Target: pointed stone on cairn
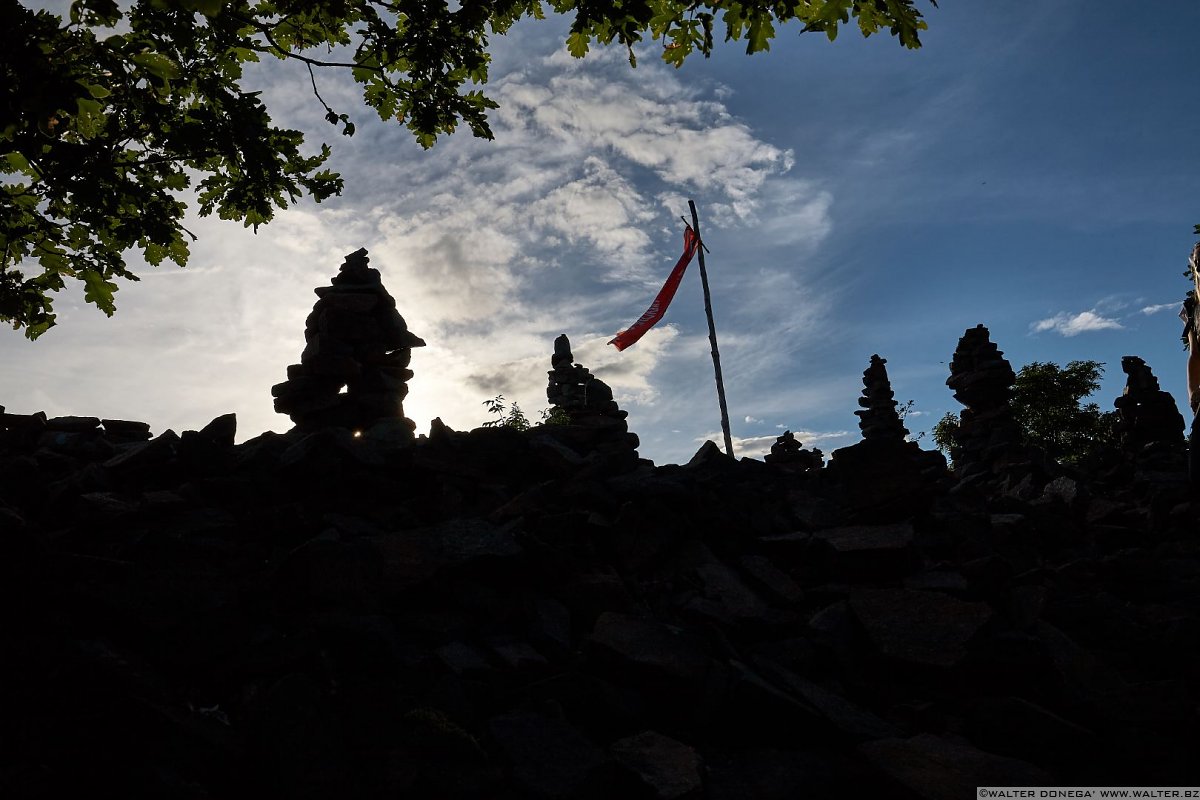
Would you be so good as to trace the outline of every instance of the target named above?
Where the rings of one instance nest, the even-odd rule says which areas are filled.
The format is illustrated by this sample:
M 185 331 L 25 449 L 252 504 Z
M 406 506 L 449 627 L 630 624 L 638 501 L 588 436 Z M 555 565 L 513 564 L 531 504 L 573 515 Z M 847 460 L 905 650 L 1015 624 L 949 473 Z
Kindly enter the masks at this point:
M 823 464 L 823 452 L 819 449 L 806 450 L 790 430 L 779 437 L 771 447 L 770 453 L 764 457 L 765 463 L 780 467 L 791 472 L 805 472 L 819 470 Z
M 864 439 L 887 439 L 897 441 L 904 441 L 909 432 L 904 426 L 896 410 L 897 405 L 886 370 L 886 360 L 876 354 L 871 357 L 870 364 L 863 374 L 864 395 L 857 400 L 862 409 L 855 412 L 859 419 L 859 425 Z
M 946 385 L 953 390 L 955 399 L 967 407 L 960 414 L 960 426 L 956 437 L 957 445 L 952 454 L 956 473 L 962 477 L 974 474 L 994 472 L 1002 465 L 1029 461 L 1031 455 L 1022 447 L 1020 429 L 1014 418 L 1010 404 L 1016 377 L 1011 365 L 990 338 L 989 330 L 981 324 L 965 331 L 954 352 Z
M 1158 381 L 1144 360 L 1136 356 L 1124 356 L 1121 361 L 1122 369 L 1127 374 L 1127 384 L 1121 396 L 1114 401 L 1118 415 L 1117 430 L 1120 436 L 1121 450 L 1131 457 L 1138 468 L 1158 470 L 1181 469 L 1185 466 L 1184 455 L 1184 438 L 1185 422 L 1171 394 L 1161 390 Z
M 639 438 L 628 430 L 627 412 L 620 409 L 609 386 L 591 374 L 587 368 L 575 363 L 568 337 L 564 333 L 555 339 L 551 364 L 552 368 L 548 373 L 547 399 L 556 410 L 565 413 L 567 425 L 546 425 L 544 431 L 582 455 L 594 454 L 602 465 L 600 469 L 605 472 L 623 471 L 637 466 Z
M 907 432 L 899 417 L 883 358 L 874 354 L 863 376 L 864 390 L 858 402 L 862 409 L 856 412 L 864 439 L 856 444 L 833 451 L 825 475 L 838 490 L 842 504 L 849 517 L 862 522 L 888 522 L 909 518 L 927 508 L 947 476 L 945 459 L 940 453 L 921 450 L 918 443 L 906 440 Z
M 329 427 L 340 427 L 361 431 L 381 421 L 398 421 L 411 434 L 416 425 L 405 418 L 402 403 L 408 392 L 407 381 L 414 377 L 409 367 L 412 348 L 426 346 L 424 341 L 410 332 L 393 299 L 382 284 L 378 270 L 369 267 L 366 248 L 348 255 L 329 286 L 314 289 L 319 298 L 306 321 L 305 339 L 307 343 L 299 363 L 287 367 L 288 380 L 272 387 L 275 411 L 289 415 L 298 429 L 309 431 Z

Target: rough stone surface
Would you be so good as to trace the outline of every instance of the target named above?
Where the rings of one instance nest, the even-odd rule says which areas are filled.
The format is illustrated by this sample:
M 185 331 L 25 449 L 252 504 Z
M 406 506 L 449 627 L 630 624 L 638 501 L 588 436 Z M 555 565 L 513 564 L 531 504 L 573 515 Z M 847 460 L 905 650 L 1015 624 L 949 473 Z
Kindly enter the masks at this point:
M 903 589 L 855 589 L 850 596 L 850 606 L 872 641 L 883 655 L 902 661 L 933 666 L 951 667 L 961 662 L 967 656 L 967 645 L 980 628 L 994 615 L 986 604 L 961 601 L 940 593 Z

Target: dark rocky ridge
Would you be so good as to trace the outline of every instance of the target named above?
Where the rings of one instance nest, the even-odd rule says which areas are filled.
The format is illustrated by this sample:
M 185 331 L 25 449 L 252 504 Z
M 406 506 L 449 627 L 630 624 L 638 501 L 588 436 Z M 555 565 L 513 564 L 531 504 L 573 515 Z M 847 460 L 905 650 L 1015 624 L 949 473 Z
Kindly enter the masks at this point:
M 1200 660 L 1200 511 L 1176 455 L 1174 424 L 1151 421 L 1164 406 L 1139 365 L 1130 362 L 1128 445 L 1087 475 L 1040 462 L 986 422 L 1004 419 L 1005 364 L 977 328 L 955 356 L 954 387 L 974 409 L 970 458 L 956 475 L 897 431 L 882 359 L 864 375 L 864 441 L 833 453 L 829 467 L 785 433 L 769 461 L 729 459 L 708 443 L 684 466 L 639 461 L 623 412 L 557 342 L 550 396 L 569 415 L 568 425 L 455 432 L 435 420 L 428 435 L 410 441 L 388 426 L 300 428 L 235 444 L 232 414 L 179 436 L 127 421 L 0 415 L 0 559 L 6 680 L 0 695 L 0 796 L 627 798 L 968 797 L 981 785 L 1196 785 Z

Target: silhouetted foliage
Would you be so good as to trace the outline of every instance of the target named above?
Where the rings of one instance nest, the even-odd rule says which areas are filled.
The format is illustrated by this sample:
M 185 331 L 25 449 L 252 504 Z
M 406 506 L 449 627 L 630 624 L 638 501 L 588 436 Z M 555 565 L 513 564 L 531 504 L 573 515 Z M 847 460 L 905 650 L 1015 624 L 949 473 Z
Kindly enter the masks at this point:
M 498 395 L 494 398 L 482 402 L 489 412 L 497 418 L 484 422 L 482 427 L 508 427 L 520 431 L 528 430 L 531 426 L 529 420 L 520 408 L 518 403 L 514 401 L 510 407 L 506 405 L 503 395 Z
M 1021 368 L 1016 377 L 1011 404 L 1014 418 L 1020 426 L 1024 444 L 1042 449 L 1053 460 L 1069 464 L 1079 464 L 1098 448 L 1115 442 L 1115 412 L 1101 412 L 1097 403 L 1082 403 L 1083 399 L 1099 388 L 1099 380 L 1104 371 L 1102 363 L 1088 360 L 1070 362 L 1063 368 L 1051 362 L 1032 362 Z M 953 412 L 949 412 L 931 428 L 931 436 L 937 447 L 949 455 L 955 444 L 961 418 Z
M 51 295 L 72 279 L 84 283 L 86 300 L 112 316 L 117 277 L 135 280 L 123 253 L 136 247 L 153 266 L 169 259 L 182 267 L 189 257 L 182 193 L 195 189 L 201 217 L 213 213 L 255 228 L 306 194 L 318 202 L 342 191 L 342 178 L 323 167 L 331 151 L 326 144 L 314 155 L 302 155 L 303 134 L 274 126 L 257 91 L 243 85 L 243 65 L 266 56 L 303 63 L 324 118 L 349 137 L 356 131 L 349 114 L 332 109 L 321 97 L 314 69 L 347 69 L 362 88 L 364 103 L 384 120 L 404 125 L 424 148 L 463 124 L 479 137 L 492 138 L 486 114 L 498 105 L 475 87 L 488 82 L 489 35 L 504 34 L 522 17 L 545 18 L 542 0 L 464 0 L 459 4 L 374 0 L 141 0 L 122 7 L 112 0 L 76 0 L 67 18 L 5 2 L 0 10 L 0 74 L 5 88 L 0 114 L 0 318 L 34 339 L 55 324 Z M 915 48 L 926 25 L 913 0 L 810 0 L 801 4 L 664 0 L 652 3 L 603 4 L 549 0 L 552 13 L 575 15 L 565 44 L 572 56 L 583 56 L 592 44 L 623 44 L 634 64 L 633 46 L 648 38 L 663 42 L 662 59 L 678 67 L 692 52 L 711 53 L 718 14 L 727 40 L 745 41 L 747 53 L 768 50 L 778 24 L 798 20 L 803 32 L 822 31 L 831 41 L 853 16 L 864 36 L 888 28 L 904 47 Z M 36 263 L 28 278 L 17 265 Z

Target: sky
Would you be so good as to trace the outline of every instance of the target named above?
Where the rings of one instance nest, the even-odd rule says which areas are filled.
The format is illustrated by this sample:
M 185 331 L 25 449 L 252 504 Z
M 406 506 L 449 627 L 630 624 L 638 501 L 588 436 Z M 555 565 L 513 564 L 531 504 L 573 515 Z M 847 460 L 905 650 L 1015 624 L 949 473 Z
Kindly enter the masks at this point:
M 885 32 L 864 40 L 851 25 L 834 42 L 782 25 L 769 52 L 748 56 L 737 42 L 720 45 L 711 59 L 694 56 L 679 70 L 659 63 L 654 45 L 643 47 L 635 70 L 620 49 L 595 50 L 582 60 L 565 54 L 563 20 L 531 21 L 493 40 L 491 142 L 461 130 L 424 152 L 404 129 L 378 121 L 345 76 L 317 74 L 323 98 L 357 124 L 351 139 L 328 124 L 301 65 L 274 63 L 247 74 L 247 88 L 260 89 L 276 124 L 305 130 L 311 148 L 328 141 L 346 190 L 325 203 L 300 202 L 254 233 L 236 223 L 192 217 L 186 225 L 198 235 L 188 267 L 150 267 L 128 254 L 141 283 L 122 282 L 112 319 L 85 303 L 75 289 L 58 295 L 58 325 L 34 343 L 0 329 L 0 402 L 9 412 L 110 417 L 148 421 L 153 431 L 198 429 L 220 413 L 237 412 L 240 440 L 292 425 L 272 409 L 270 389 L 300 357 L 306 315 L 346 254 L 364 246 L 409 325 L 429 346 L 415 351 L 406 414 L 423 434 L 434 417 L 462 431 L 491 419 L 482 403 L 499 394 L 538 420 L 555 336 L 569 334 L 577 361 L 610 385 L 641 441 L 640 454 L 659 463 L 685 463 L 708 437 L 720 442 L 720 422 L 698 271 L 693 263 L 663 321 L 623 353 L 605 343 L 644 312 L 680 254 L 688 198 L 699 207 L 735 451 L 758 458 L 785 429 L 826 453 L 858 441 L 856 402 L 871 354 L 884 356 L 898 402 L 913 402 L 907 425 L 915 438 L 958 405 L 944 385 L 952 352 L 965 329 L 983 323 L 1015 368 L 1031 362 L 1100 361 L 1106 374 L 1093 400 L 1108 411 L 1124 385 L 1120 357 L 1139 354 L 1182 404 L 1185 360 L 1176 313 L 1189 283 L 1182 275 L 1199 220 L 1200 122 L 1193 32 L 1200 23 L 1200 4 L 1168 3 L 1131 17 L 1128 4 L 1058 0 L 1054 3 L 919 3 L 929 22 L 921 50 L 905 50 Z

